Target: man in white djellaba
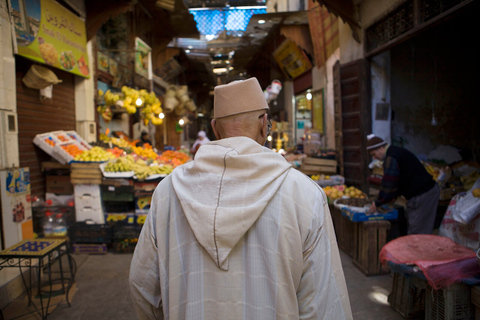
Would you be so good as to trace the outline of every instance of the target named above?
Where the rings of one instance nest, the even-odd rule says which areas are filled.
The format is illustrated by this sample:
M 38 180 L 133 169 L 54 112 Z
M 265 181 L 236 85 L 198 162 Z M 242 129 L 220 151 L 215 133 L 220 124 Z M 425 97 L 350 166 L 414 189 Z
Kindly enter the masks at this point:
M 256 77 L 217 86 L 214 90 L 214 117 L 211 124 L 217 140 L 206 143 L 198 151 L 194 160 L 178 167 L 159 183 L 152 198 L 151 208 L 141 232 L 132 260 L 129 279 L 131 295 L 139 319 L 329 319 L 353 319 L 340 257 L 325 193 L 316 183 L 290 165 L 282 156 L 263 146 L 269 131 L 268 106 Z

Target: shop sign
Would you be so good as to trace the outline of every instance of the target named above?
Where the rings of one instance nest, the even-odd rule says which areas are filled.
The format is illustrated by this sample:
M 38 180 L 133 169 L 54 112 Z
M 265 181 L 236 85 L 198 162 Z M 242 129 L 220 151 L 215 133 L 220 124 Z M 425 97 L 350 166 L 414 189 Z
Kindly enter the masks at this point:
M 86 49 L 86 33 L 85 22 L 80 18 L 53 0 L 11 0 L 11 15 L 16 37 L 16 49 L 15 53 L 28 58 L 86 78 L 89 78 L 88 56 Z
M 140 75 L 148 79 L 152 79 L 151 64 L 151 49 L 144 41 L 137 37 L 135 40 L 135 72 Z
M 273 53 L 274 58 L 284 72 L 289 78 L 293 79 L 301 75 L 312 68 L 312 65 L 309 60 L 304 53 L 300 49 L 292 40 L 286 39 L 282 43 Z

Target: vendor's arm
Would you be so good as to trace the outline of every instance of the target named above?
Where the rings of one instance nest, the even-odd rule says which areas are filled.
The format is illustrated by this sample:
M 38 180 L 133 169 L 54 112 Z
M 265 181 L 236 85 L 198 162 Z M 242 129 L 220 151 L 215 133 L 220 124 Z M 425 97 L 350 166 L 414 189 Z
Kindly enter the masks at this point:
M 398 195 L 398 183 L 399 179 L 400 171 L 398 163 L 396 159 L 392 157 L 386 157 L 383 165 L 384 167 L 384 173 L 383 178 L 381 184 L 381 189 L 378 196 L 377 200 L 375 202 L 376 207 L 377 207 L 395 200 Z

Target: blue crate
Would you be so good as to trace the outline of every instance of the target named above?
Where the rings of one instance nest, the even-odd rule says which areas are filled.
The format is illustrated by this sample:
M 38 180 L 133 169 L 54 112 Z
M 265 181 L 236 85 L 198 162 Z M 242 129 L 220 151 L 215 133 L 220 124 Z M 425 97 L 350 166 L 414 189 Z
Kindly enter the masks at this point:
M 345 207 L 341 208 L 342 215 L 350 220 L 354 222 L 370 221 L 389 220 L 393 220 L 398 218 L 398 210 L 383 206 L 381 207 L 390 211 L 386 213 L 382 214 L 374 214 L 362 212 L 357 212 Z

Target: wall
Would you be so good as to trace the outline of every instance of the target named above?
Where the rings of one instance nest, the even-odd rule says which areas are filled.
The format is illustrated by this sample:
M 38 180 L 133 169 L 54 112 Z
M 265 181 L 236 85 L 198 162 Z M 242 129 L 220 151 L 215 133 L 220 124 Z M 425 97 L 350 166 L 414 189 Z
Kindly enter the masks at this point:
M 96 142 L 96 134 L 91 135 L 84 124 L 87 123 L 87 124 L 95 121 L 95 69 L 95 57 L 93 54 L 93 48 L 92 41 L 87 42 L 87 50 L 89 62 L 89 70 L 90 78 L 85 78 L 77 76 L 75 78 L 75 105 L 76 131 L 85 139 L 89 142 Z

